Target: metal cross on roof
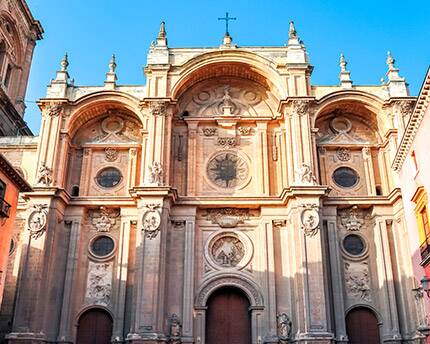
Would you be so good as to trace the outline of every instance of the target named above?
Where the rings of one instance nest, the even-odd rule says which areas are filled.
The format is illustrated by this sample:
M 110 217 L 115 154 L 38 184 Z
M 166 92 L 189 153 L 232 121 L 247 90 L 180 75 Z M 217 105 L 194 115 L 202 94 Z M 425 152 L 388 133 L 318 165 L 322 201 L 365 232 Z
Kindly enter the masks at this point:
M 218 20 L 225 20 L 226 24 L 226 35 L 229 35 L 229 21 L 232 20 L 237 20 L 237 18 L 235 17 L 229 17 L 229 13 L 227 12 L 226 11 L 226 16 L 223 18 L 218 18 Z

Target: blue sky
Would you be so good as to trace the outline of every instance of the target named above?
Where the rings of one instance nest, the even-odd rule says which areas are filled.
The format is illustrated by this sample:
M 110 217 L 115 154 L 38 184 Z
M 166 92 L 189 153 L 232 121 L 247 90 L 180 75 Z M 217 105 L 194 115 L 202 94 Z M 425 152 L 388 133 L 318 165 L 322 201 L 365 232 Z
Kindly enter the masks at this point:
M 417 95 L 430 60 L 430 1 L 369 0 L 327 1 L 310 0 L 304 1 L 251 1 L 239 0 L 197 1 L 95 0 L 27 0 L 35 17 L 41 21 L 45 31 L 44 38 L 36 47 L 26 100 L 28 106 L 25 119 L 35 134 L 39 133 L 40 113 L 34 101 L 44 96 L 50 79 L 54 77 L 64 52 L 69 52 L 69 70 L 77 85 L 98 85 L 103 83 L 111 53 L 117 54 L 117 72 L 120 84 L 144 84 L 143 68 L 146 62 L 146 55 L 151 41 L 155 38 L 161 20 L 165 19 L 169 46 L 174 47 L 219 46 L 224 32 L 224 23 L 216 20 L 228 11 L 238 19 L 230 24 L 230 32 L 236 44 L 245 46 L 284 45 L 287 41 L 289 21 L 294 19 L 299 36 L 304 42 L 310 55 L 311 62 L 315 67 L 312 77 L 312 83 L 317 85 L 338 84 L 338 64 L 340 52 L 344 53 L 355 84 L 379 84 L 386 71 L 385 59 L 387 50 L 391 50 L 401 74 L 409 82 L 412 95 Z

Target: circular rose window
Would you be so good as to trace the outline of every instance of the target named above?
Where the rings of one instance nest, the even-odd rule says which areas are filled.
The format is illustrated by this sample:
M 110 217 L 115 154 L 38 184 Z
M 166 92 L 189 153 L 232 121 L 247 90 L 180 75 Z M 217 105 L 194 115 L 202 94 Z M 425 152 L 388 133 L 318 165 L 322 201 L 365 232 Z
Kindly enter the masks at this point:
M 341 187 L 347 188 L 355 186 L 358 183 L 359 179 L 357 172 L 352 169 L 348 167 L 340 167 L 334 171 L 332 178 L 337 185 Z
M 108 236 L 99 236 L 93 240 L 90 246 L 91 250 L 91 252 L 94 256 L 101 257 L 105 257 L 112 253 L 114 249 L 115 245 L 115 244 L 112 238 Z
M 362 255 L 365 250 L 365 244 L 362 238 L 358 235 L 354 234 L 350 234 L 345 237 L 343 241 L 343 246 L 345 251 L 350 254 L 354 256 Z
M 210 159 L 207 166 L 207 174 L 209 178 L 213 183 L 219 187 L 226 188 L 233 188 L 241 185 L 247 180 L 248 174 L 248 166 L 244 159 L 238 155 L 234 153 L 230 152 L 223 152 Z
M 97 174 L 96 179 L 97 184 L 103 187 L 108 188 L 114 187 L 118 185 L 121 181 L 122 179 L 122 175 L 120 171 L 116 168 L 112 167 L 109 167 L 102 170 Z

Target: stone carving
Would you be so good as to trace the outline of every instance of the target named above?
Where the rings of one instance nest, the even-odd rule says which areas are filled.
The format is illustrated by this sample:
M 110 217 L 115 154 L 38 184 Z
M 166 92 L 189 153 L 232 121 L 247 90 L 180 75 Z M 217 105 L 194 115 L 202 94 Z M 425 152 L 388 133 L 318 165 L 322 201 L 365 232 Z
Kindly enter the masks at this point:
M 149 171 L 148 178 L 148 183 L 151 185 L 159 186 L 163 186 L 164 184 L 164 179 L 163 175 L 164 173 L 162 165 L 160 162 L 153 161 L 152 165 L 148 167 Z
M 90 216 L 92 221 L 93 228 L 99 232 L 110 232 L 116 224 L 120 212 L 119 209 L 112 209 L 101 206 L 99 211 L 92 211 Z
M 297 100 L 293 102 L 293 111 L 300 116 L 305 115 L 308 111 L 310 107 L 310 102 L 306 100 Z
M 214 261 L 219 265 L 223 267 L 234 267 L 238 265 L 241 261 L 245 255 L 245 249 L 244 245 L 238 237 L 238 236 L 233 233 L 229 233 L 225 235 L 220 237 L 219 237 L 212 243 L 210 255 L 211 254 Z
M 273 139 L 272 144 L 272 159 L 273 161 L 277 161 L 278 159 L 278 154 L 277 137 L 275 132 L 272 136 Z
M 275 219 L 277 220 L 272 220 L 272 224 L 275 229 L 281 229 L 287 226 L 287 220 L 283 219 Z
M 399 111 L 402 116 L 403 117 L 409 115 L 412 111 L 414 107 L 414 101 L 407 101 L 403 100 L 405 101 L 397 101 L 396 104 L 398 105 Z
M 162 206 L 159 204 L 147 204 L 146 206 L 148 209 L 143 215 L 142 221 L 143 225 L 143 230 L 145 235 L 148 239 L 152 239 L 156 238 L 160 230 L 161 222 L 161 212 L 157 209 Z
M 181 344 L 182 326 L 179 318 L 177 314 L 172 314 L 170 318 L 170 336 L 169 343 L 174 344 Z
M 320 217 L 318 212 L 319 208 L 318 205 L 312 204 L 303 204 L 301 207 L 303 208 L 300 215 L 301 224 L 301 228 L 306 236 L 313 236 L 317 234 L 319 229 Z
M 351 208 L 344 210 L 340 212 L 340 220 L 342 225 L 346 230 L 351 231 L 359 231 L 363 226 L 365 222 L 364 219 L 364 213 L 356 206 L 351 207 Z
M 63 107 L 59 104 L 51 104 L 47 109 L 47 114 L 51 117 L 56 117 L 60 115 L 63 109 Z
M 48 206 L 45 204 L 33 204 L 30 209 L 31 211 L 28 217 L 27 222 L 27 227 L 30 232 L 30 238 L 37 239 L 45 232 L 47 224 L 47 216 L 48 212 L 47 210 Z
M 310 166 L 304 163 L 296 170 L 297 175 L 296 178 L 296 182 L 300 185 L 316 185 L 317 181 L 314 175 Z
M 259 292 L 254 285 L 249 282 L 245 279 L 244 279 L 231 276 L 219 278 L 210 282 L 203 287 L 200 291 L 196 300 L 196 305 L 205 307 L 207 299 L 212 292 L 212 291 L 217 289 L 221 286 L 227 286 L 232 287 L 236 286 L 241 289 L 245 291 L 250 296 L 252 305 L 261 306 L 263 305 L 263 300 Z
M 107 147 L 106 149 L 105 147 L 105 160 L 109 162 L 112 162 L 117 160 L 119 154 L 117 149 L 111 147 Z
M 38 172 L 37 179 L 37 183 L 38 185 L 49 186 L 51 185 L 53 181 L 52 172 L 53 172 L 51 168 L 47 167 L 44 162 L 42 162 Z
M 203 132 L 205 136 L 214 136 L 216 134 L 217 130 L 216 128 L 212 127 L 205 127 L 207 128 L 203 128 Z
M 93 304 L 107 305 L 110 303 L 112 287 L 111 285 L 112 277 L 112 263 L 101 263 L 89 262 L 88 274 L 86 296 L 86 302 Z
M 217 140 L 217 144 L 223 148 L 232 148 L 236 146 L 237 145 L 237 141 L 236 138 L 230 137 L 219 137 Z
M 244 223 L 245 220 L 249 219 L 249 209 L 235 208 L 216 208 L 212 209 L 207 209 L 207 220 L 217 224 L 222 228 L 234 228 L 239 224 Z
M 292 322 L 289 316 L 285 313 L 281 313 L 277 315 L 277 320 L 278 336 L 281 344 L 286 344 L 290 338 L 291 337 L 292 327 Z
M 345 277 L 347 293 L 357 299 L 367 302 L 371 302 L 371 294 L 369 271 L 367 262 L 353 263 L 345 262 Z
M 216 186 L 224 188 L 234 188 L 243 185 L 247 180 L 249 173 L 249 167 L 245 160 L 237 154 L 232 152 L 226 152 L 224 153 L 220 153 L 210 159 L 207 165 L 207 175 L 210 181 L 212 181 Z
M 252 127 L 238 127 L 237 130 L 238 131 L 240 135 L 244 136 L 248 136 L 252 135 L 253 132 Z
M 344 148 L 338 148 L 336 152 L 337 158 L 341 161 L 349 161 L 351 158 L 351 154 L 348 148 L 342 147 Z
M 167 102 L 161 101 L 153 101 L 149 103 L 149 111 L 152 116 L 167 116 Z

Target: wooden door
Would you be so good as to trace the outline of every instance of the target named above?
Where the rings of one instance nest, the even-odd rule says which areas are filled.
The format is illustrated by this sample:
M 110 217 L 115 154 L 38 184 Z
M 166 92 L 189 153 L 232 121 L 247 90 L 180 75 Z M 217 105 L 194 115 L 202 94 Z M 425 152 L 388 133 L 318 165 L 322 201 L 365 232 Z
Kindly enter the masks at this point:
M 112 320 L 109 314 L 105 311 L 101 309 L 91 309 L 82 314 L 79 320 L 77 334 L 77 344 L 111 344 L 112 328 Z
M 249 309 L 250 305 L 248 299 L 243 292 L 235 288 L 222 288 L 212 294 L 207 303 L 206 326 L 206 344 L 251 344 L 251 328 L 250 313 Z
M 369 309 L 365 308 L 356 308 L 349 312 L 346 318 L 347 333 L 349 338 L 349 344 L 360 344 L 364 343 L 369 344 L 380 344 L 379 328 L 377 319 L 373 312 Z

